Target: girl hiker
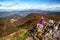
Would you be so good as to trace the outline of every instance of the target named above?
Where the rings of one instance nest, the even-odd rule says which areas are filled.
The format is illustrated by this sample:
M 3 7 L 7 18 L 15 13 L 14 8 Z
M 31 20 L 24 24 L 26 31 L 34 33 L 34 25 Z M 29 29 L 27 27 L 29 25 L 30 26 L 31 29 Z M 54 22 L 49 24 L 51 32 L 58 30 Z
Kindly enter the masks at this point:
M 36 31 L 41 32 L 43 31 L 43 27 L 45 23 L 44 17 L 42 16 L 40 23 L 37 24 L 37 28 L 38 30 Z

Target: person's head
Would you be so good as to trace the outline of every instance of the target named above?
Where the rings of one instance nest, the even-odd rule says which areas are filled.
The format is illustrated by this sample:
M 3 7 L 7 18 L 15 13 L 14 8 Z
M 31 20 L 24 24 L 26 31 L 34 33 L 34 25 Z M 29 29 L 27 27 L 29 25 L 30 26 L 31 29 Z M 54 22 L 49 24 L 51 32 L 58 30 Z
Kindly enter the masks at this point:
M 41 19 L 44 19 L 43 15 Z

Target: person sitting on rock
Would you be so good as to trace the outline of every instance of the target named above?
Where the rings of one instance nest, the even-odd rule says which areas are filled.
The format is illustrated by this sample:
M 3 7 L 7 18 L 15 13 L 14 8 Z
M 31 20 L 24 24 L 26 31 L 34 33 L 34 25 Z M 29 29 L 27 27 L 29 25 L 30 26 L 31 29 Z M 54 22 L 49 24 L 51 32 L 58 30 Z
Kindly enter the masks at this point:
M 44 17 L 42 16 L 40 23 L 37 24 L 38 32 L 41 32 L 43 29 L 43 27 L 45 23 Z

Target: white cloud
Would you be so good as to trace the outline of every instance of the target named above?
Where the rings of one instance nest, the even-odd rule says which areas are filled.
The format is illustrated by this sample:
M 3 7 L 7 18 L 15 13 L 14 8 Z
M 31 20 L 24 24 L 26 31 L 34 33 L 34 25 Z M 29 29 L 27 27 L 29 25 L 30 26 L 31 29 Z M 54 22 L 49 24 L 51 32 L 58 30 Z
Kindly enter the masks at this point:
M 36 5 L 35 8 L 38 9 L 44 10 L 55 11 L 60 11 L 60 4 L 52 5 L 44 4 L 40 4 L 42 5 Z
M 31 9 L 38 9 L 45 10 L 56 11 L 60 11 L 60 4 L 55 4 L 57 5 L 53 4 L 55 5 L 42 4 L 38 5 L 32 4 L 34 5 L 30 4 L 27 4 L 18 2 L 14 2 L 12 3 L 0 3 L 2 6 L 0 6 L 0 9 L 4 9 L 5 11 L 5 9 L 14 10 L 18 10 Z

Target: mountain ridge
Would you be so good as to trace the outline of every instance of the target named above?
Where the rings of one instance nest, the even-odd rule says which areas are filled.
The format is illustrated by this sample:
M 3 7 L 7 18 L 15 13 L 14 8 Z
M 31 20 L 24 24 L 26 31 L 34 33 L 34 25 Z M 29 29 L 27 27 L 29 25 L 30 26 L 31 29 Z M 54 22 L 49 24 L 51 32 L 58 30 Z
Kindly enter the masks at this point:
M 57 17 L 57 16 L 49 16 L 49 15 L 43 15 L 43 14 L 32 13 L 26 16 L 26 17 L 24 17 L 14 22 L 14 23 L 12 23 L 10 22 L 10 19 L 4 19 L 0 22 L 0 30 L 2 31 L 0 32 L 1 35 L 0 37 L 5 36 L 17 31 L 20 28 L 28 29 L 28 30 L 32 29 L 34 26 L 36 26 L 36 24 L 40 22 L 42 16 L 44 17 L 45 21 L 51 20 L 50 19 L 54 20 L 54 21 L 60 21 L 60 17 Z M 5 32 L 6 34 L 4 34 Z M 2 33 L 1 32 L 2 32 Z
M 36 10 L 37 9 L 33 10 L 35 9 L 31 9 L 29 10 L 25 10 L 19 11 L 15 11 L 7 12 L 9 11 L 5 12 L 0 12 L 0 18 L 5 18 L 3 17 L 9 16 L 15 14 L 22 15 L 20 16 L 25 16 L 31 13 L 35 13 L 42 14 L 51 15 L 60 16 L 60 12 L 50 11 Z

